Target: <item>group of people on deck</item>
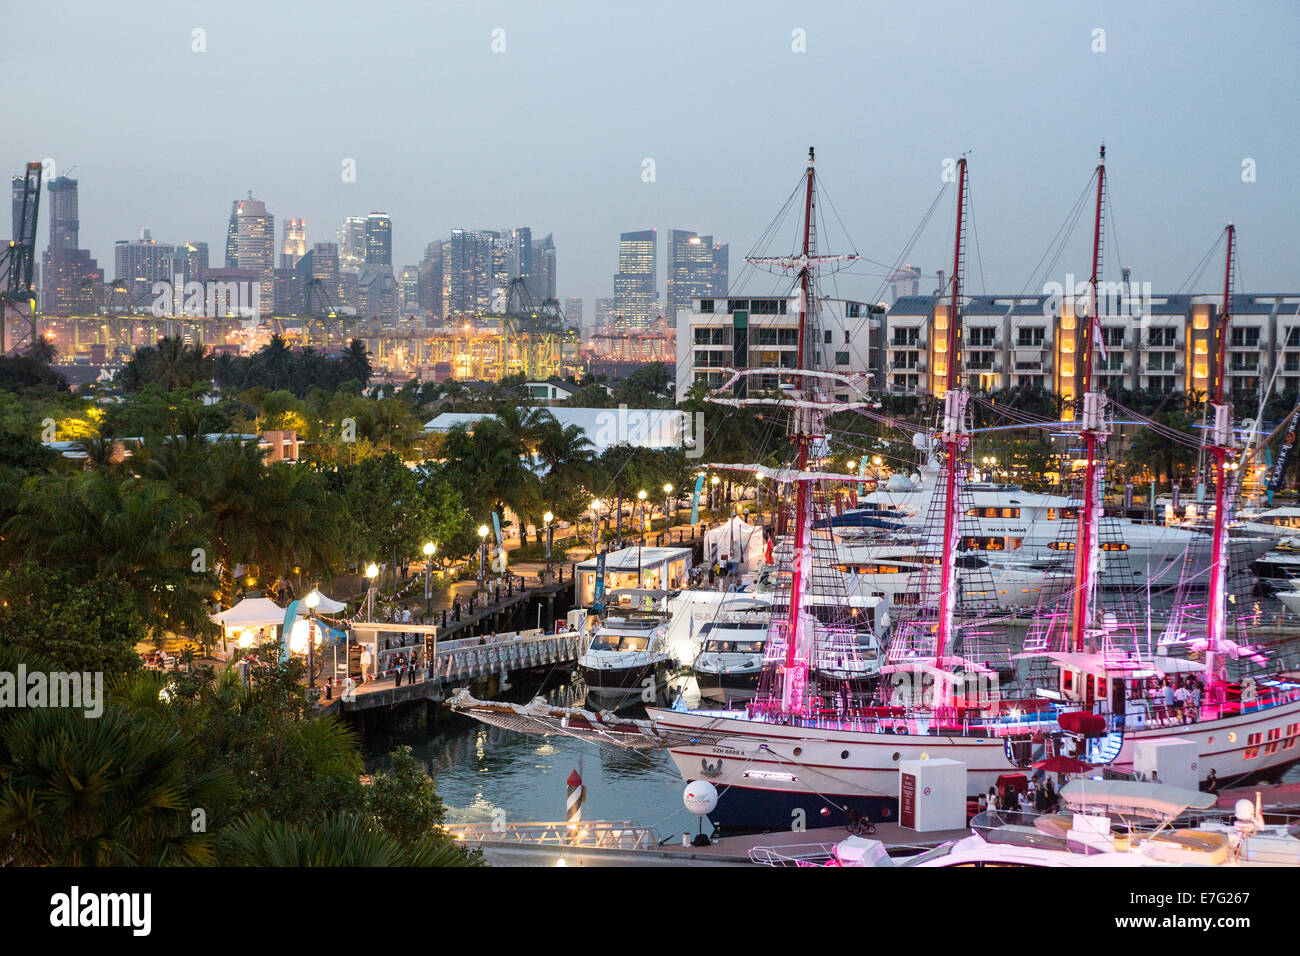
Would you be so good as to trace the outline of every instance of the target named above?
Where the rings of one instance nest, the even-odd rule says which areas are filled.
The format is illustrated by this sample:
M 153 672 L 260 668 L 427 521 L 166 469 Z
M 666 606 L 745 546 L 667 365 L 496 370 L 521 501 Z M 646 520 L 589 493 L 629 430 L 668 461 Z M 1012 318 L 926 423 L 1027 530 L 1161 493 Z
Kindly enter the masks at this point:
M 1165 677 L 1159 688 L 1159 699 L 1167 716 L 1177 717 L 1182 723 L 1190 723 L 1198 719 L 1202 700 L 1203 686 L 1200 681 L 1190 675 L 1180 681 L 1170 676 Z

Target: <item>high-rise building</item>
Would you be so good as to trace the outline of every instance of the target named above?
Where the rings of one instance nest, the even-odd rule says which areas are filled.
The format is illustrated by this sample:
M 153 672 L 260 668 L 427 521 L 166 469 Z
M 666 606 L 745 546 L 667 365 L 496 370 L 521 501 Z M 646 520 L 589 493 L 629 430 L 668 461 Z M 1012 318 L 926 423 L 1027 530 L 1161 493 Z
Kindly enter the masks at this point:
M 248 198 L 236 202 L 234 218 L 234 268 L 252 271 L 259 276 L 259 307 L 263 316 L 272 314 L 275 302 L 274 216 L 267 211 L 265 202 L 252 197 L 251 192 Z
M 161 243 L 153 239 L 148 229 L 144 229 L 140 239 L 130 240 L 118 240 L 114 247 L 115 281 L 125 284 L 125 296 L 128 304 L 133 306 L 151 296 L 155 282 L 165 282 L 170 284 L 175 283 L 177 246 Z
M 401 294 L 401 311 L 408 313 L 415 313 L 419 311 L 419 268 L 415 264 L 402 267 L 398 281 Z
M 727 296 L 727 245 L 714 245 L 713 236 L 702 236 L 686 230 L 670 230 L 667 242 L 667 277 L 665 317 L 670 327 L 676 327 L 678 312 L 692 308 L 692 300 L 702 297 Z
M 904 296 L 916 296 L 920 294 L 920 286 L 921 270 L 917 267 L 904 264 L 890 276 L 889 281 L 891 288 L 892 299 L 895 303 Z
M 419 266 L 418 303 L 420 310 L 435 318 L 441 318 L 443 311 L 443 299 L 442 295 L 443 283 L 443 241 L 435 240 L 427 245 L 424 257 Z
M 179 271 L 186 283 L 193 282 L 202 282 L 205 275 L 209 268 L 209 250 L 207 242 L 185 241 L 175 246 L 175 265 L 173 269 L 173 274 Z
M 366 219 L 364 260 L 366 264 L 392 265 L 392 229 L 391 220 L 387 213 L 372 211 Z
M 443 264 L 443 317 L 460 313 L 489 312 L 494 278 L 492 271 L 493 232 L 459 229 L 453 229 L 449 240 L 442 246 Z
M 564 301 L 563 308 L 565 318 L 569 324 L 575 328 L 583 329 L 583 299 L 579 297 L 566 297 Z
M 347 217 L 338 233 L 339 263 L 341 271 L 359 271 L 366 259 L 366 236 L 368 219 L 364 217 Z
M 51 181 L 47 187 L 50 229 L 50 241 L 43 260 L 41 295 L 41 310 L 52 315 L 91 314 L 102 304 L 104 275 L 90 252 L 79 248 L 79 208 L 78 181 L 64 176 Z
M 339 253 L 337 244 L 328 242 L 319 242 L 314 244 L 310 252 L 311 258 L 311 266 L 310 277 L 321 281 L 336 309 L 342 305 L 342 290 L 340 286 Z
M 642 330 L 648 328 L 657 316 L 658 309 L 657 290 L 657 230 L 647 230 L 635 232 L 623 233 L 620 238 L 619 251 L 619 271 L 614 277 L 615 313 L 626 321 L 632 330 Z
M 47 187 L 48 217 L 50 231 L 49 246 L 50 250 L 61 249 L 79 249 L 79 194 L 78 181 L 62 175 L 50 182 Z
M 225 268 L 230 269 L 236 268 L 237 248 L 237 237 L 238 223 L 237 216 L 240 200 L 233 200 L 229 218 L 225 248 Z
M 284 220 L 280 264 L 282 268 L 293 268 L 306 253 L 307 249 L 304 220 L 299 218 L 292 218 Z
M 603 297 L 595 299 L 592 329 L 597 330 L 609 326 L 614 320 L 616 313 L 616 301 L 614 297 Z
M 556 252 L 552 234 L 548 235 L 534 245 L 530 259 L 531 282 L 533 286 L 530 290 L 535 301 L 539 304 L 544 301 L 556 299 Z

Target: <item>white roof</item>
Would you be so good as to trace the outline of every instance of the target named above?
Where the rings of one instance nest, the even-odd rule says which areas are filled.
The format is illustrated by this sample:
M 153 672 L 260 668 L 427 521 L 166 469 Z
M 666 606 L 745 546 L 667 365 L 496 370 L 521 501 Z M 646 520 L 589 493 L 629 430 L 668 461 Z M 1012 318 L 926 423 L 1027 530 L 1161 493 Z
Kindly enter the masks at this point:
M 616 408 L 612 409 L 556 407 L 546 409 L 562 427 L 577 425 L 592 444 L 596 454 L 618 445 L 633 445 L 652 448 L 682 447 L 684 439 L 693 438 L 686 413 L 678 410 Z M 438 415 L 425 424 L 425 431 L 446 432 L 459 425 L 471 426 L 482 419 L 496 417 L 486 413 L 458 413 L 446 412 Z
M 264 598 L 246 598 L 232 608 L 211 616 L 211 620 L 227 627 L 236 627 L 283 626 L 286 609 L 281 607 L 273 601 Z
M 345 610 L 346 604 L 332 599 L 322 593 L 318 589 L 314 589 L 299 602 L 299 616 L 309 613 L 307 601 L 311 594 L 318 595 L 319 603 L 315 609 L 316 613 L 335 614 Z
M 634 546 L 607 553 L 605 557 L 605 572 L 617 571 L 636 570 L 639 565 L 643 570 L 648 568 L 684 558 L 689 561 L 692 552 L 692 548 L 649 547 L 639 548 Z M 597 558 L 591 558 L 577 565 L 578 570 L 594 572 L 597 568 Z
M 1133 814 L 1139 814 L 1161 818 L 1176 816 L 1188 808 L 1203 810 L 1217 805 L 1217 795 L 1168 785 L 1126 780 L 1095 780 L 1075 778 L 1061 790 L 1061 795 L 1070 809 L 1103 808 Z

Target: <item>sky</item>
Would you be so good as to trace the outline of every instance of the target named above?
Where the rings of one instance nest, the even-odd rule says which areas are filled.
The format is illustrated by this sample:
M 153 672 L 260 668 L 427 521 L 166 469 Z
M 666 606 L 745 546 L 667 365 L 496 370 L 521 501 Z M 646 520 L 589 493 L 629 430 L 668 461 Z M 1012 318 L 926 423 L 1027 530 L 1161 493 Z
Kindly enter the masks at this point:
M 908 242 L 939 193 L 945 160 L 968 153 L 975 230 L 966 287 L 969 293 L 1039 291 L 1037 268 L 1092 174 L 1099 142 L 1106 142 L 1111 211 L 1106 242 L 1106 278 L 1127 266 L 1157 291 L 1214 291 L 1221 277 L 1195 271 L 1231 219 L 1237 224 L 1241 292 L 1298 291 L 1296 215 L 1300 204 L 1300 4 L 1292 0 L 1064 3 L 1026 2 L 772 2 L 768 0 L 484 0 L 476 3 L 220 0 L 6 3 L 0 21 L 3 134 L 0 170 L 11 176 L 35 158 L 80 181 L 81 241 L 112 277 L 112 245 L 148 227 L 158 241 L 207 240 L 214 265 L 221 265 L 230 202 L 253 191 L 281 222 L 305 218 L 308 242 L 333 241 L 344 217 L 383 209 L 393 217 L 394 268 L 419 261 L 426 244 L 455 228 L 532 227 L 534 237 L 555 234 L 559 298 L 581 296 L 590 321 L 595 297 L 611 295 L 619 232 L 658 228 L 661 290 L 667 230 L 688 228 L 729 243 L 733 276 L 800 178 L 809 146 L 817 146 L 819 176 L 840 222 L 822 236 L 824 252 L 855 248 L 865 259 L 835 279 L 839 294 L 879 299 L 885 266 L 904 257 L 932 277 L 951 255 L 952 189 L 913 247 Z M 1054 278 L 1088 273 L 1088 222 L 1071 231 Z M 771 292 L 766 275 L 746 281 L 740 292 Z

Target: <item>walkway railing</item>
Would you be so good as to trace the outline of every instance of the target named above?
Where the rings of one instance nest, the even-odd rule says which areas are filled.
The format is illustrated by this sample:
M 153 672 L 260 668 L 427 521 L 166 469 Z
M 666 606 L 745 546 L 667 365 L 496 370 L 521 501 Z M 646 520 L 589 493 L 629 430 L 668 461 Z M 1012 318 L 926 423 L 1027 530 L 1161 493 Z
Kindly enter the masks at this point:
M 655 828 L 642 827 L 629 822 L 594 821 L 574 824 L 563 822 L 534 822 L 466 824 L 446 824 L 442 828 L 459 841 L 471 846 L 486 843 L 505 843 L 570 847 L 623 849 L 651 849 L 659 843 Z

